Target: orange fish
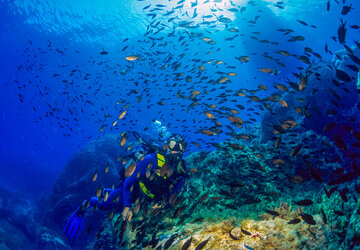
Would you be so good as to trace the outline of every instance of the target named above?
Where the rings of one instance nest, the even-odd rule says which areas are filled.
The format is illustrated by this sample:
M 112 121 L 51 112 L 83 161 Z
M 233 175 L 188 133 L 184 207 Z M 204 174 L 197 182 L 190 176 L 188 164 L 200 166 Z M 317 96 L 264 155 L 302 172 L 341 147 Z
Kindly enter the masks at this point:
M 131 164 L 130 163 L 130 167 L 129 165 L 128 167 L 125 171 L 125 176 L 126 178 L 131 176 L 134 172 L 136 168 L 136 164 L 135 162 Z
M 279 102 L 283 107 L 288 108 L 288 105 L 286 101 L 284 100 L 279 100 Z
M 243 124 L 244 123 L 242 119 L 238 117 L 234 116 L 228 116 L 228 118 L 231 122 L 236 123 Z
M 232 149 L 237 150 L 241 150 L 245 147 L 244 146 L 234 143 L 228 143 L 228 144 Z
M 131 56 L 127 56 L 126 59 L 128 61 L 134 61 L 138 59 L 140 57 L 137 55 L 129 55 Z
M 275 159 L 271 162 L 275 165 L 284 165 L 285 163 L 282 159 L 276 158 L 278 159 Z
M 97 171 L 96 171 L 93 176 L 92 179 L 93 182 L 95 182 L 97 178 L 98 174 L 97 175 Z
M 258 86 L 258 88 L 263 90 L 267 90 L 268 88 L 266 85 L 262 84 Z
M 200 132 L 206 135 L 212 136 L 217 134 L 216 133 L 208 129 L 203 129 L 205 130 L 200 130 Z
M 127 111 L 128 110 L 124 110 L 119 116 L 118 118 L 119 120 L 123 118 L 125 115 Z
M 124 134 L 121 139 L 120 144 L 120 146 L 124 146 L 127 140 L 127 134 Z
M 258 70 L 264 73 L 270 73 L 273 71 L 271 69 L 267 68 L 262 68 Z
M 214 119 L 215 118 L 214 115 L 207 111 L 206 110 L 205 115 L 211 119 Z

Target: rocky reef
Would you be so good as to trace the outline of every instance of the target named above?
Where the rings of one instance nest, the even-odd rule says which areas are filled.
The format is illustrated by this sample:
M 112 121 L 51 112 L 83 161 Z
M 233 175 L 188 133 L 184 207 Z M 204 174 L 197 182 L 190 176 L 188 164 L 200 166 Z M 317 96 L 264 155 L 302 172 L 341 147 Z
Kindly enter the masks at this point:
M 63 235 L 62 231 L 66 221 L 80 204 L 86 199 L 95 195 L 98 188 L 110 187 L 114 184 L 115 186 L 119 181 L 119 171 L 121 164 L 122 156 L 126 155 L 126 149 L 119 146 L 120 135 L 105 135 L 91 143 L 76 153 L 64 168 L 62 173 L 54 187 L 53 192 L 48 201 L 44 202 L 46 205 L 42 219 L 42 223 L 46 226 L 57 231 L 59 235 Z M 89 239 L 95 239 L 96 232 L 96 228 L 100 228 L 103 221 L 106 217 L 106 214 L 90 209 L 86 214 L 86 218 L 84 219 L 83 232 L 75 241 L 68 241 L 64 239 L 70 247 L 82 247 L 89 244 Z M 93 177 L 96 172 L 97 178 L 93 182 Z
M 302 155 L 306 155 L 312 150 L 320 149 L 322 144 L 312 145 L 301 150 L 301 154 L 282 161 L 274 161 L 274 156 L 289 154 L 289 149 L 284 147 L 276 150 L 270 143 L 262 144 L 254 140 L 238 142 L 244 147 L 240 150 L 228 146 L 237 142 L 219 144 L 218 149 L 212 152 L 198 152 L 187 157 L 186 162 L 189 169 L 193 173 L 186 190 L 182 194 L 182 200 L 176 208 L 170 208 L 159 211 L 155 209 L 146 209 L 146 216 L 142 209 L 133 219 L 134 226 L 128 228 L 127 241 L 127 247 L 131 249 L 139 247 L 149 249 L 161 246 L 171 249 L 180 249 L 184 243 L 192 237 L 191 249 L 209 238 L 205 248 L 216 249 L 235 249 L 264 248 L 297 249 L 301 248 L 322 249 L 326 248 L 337 249 L 348 244 L 352 244 L 353 235 L 349 236 L 348 227 L 354 227 L 349 220 L 353 210 L 357 208 L 357 202 L 356 197 L 344 203 L 340 195 L 336 192 L 328 197 L 324 189 L 329 189 L 324 183 L 325 178 L 331 179 L 320 169 L 329 170 L 342 167 L 340 163 L 321 163 L 318 174 L 323 180 L 308 179 L 296 174 L 296 168 L 302 168 Z M 309 137 L 314 141 L 318 141 L 322 138 L 314 138 L 316 134 L 307 133 L 297 135 L 304 140 Z M 120 224 L 115 217 L 115 230 L 120 234 Z M 311 200 L 310 204 L 296 205 L 303 200 Z M 315 171 L 310 169 L 303 169 L 304 172 Z M 339 190 L 346 186 L 338 185 Z M 308 220 L 307 216 L 311 217 L 314 222 Z M 156 220 L 151 214 L 156 213 Z M 346 243 L 348 237 L 352 238 Z M 152 228 L 148 232 L 146 228 Z M 151 203 L 150 208 L 155 206 Z
M 0 249 L 68 249 L 66 242 L 60 234 L 42 225 L 37 218 L 36 213 L 38 212 L 36 204 L 34 202 L 33 198 L 25 196 L 26 194 L 8 189 L 4 187 L 0 187 Z

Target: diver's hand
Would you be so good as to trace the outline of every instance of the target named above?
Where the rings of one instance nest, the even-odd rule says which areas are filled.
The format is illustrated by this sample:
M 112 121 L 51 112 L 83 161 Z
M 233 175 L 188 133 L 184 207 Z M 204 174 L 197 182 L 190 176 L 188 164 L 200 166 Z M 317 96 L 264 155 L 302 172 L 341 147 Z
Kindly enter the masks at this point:
M 80 211 L 82 212 L 86 210 L 89 206 L 90 204 L 90 200 L 84 200 L 81 205 L 80 208 L 81 206 Z
M 127 220 L 131 221 L 132 217 L 132 210 L 131 212 L 130 207 L 125 207 L 123 211 L 123 220 Z

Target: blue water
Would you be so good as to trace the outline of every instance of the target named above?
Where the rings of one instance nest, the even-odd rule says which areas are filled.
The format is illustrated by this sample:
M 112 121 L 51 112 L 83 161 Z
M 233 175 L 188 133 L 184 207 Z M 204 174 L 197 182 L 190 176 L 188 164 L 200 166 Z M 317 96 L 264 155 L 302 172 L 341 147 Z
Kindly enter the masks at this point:
M 177 1 L 122 1 L 19 0 L 15 1 L 0 1 L 0 73 L 1 77 L 0 106 L 1 113 L 0 148 L 0 183 L 11 188 L 35 194 L 40 190 L 51 188 L 64 165 L 77 150 L 104 133 L 119 133 L 125 130 L 143 130 L 154 119 L 159 119 L 170 131 L 184 134 L 189 141 L 188 154 L 201 149 L 212 150 L 204 142 L 220 142 L 230 137 L 224 134 L 214 137 L 209 137 L 197 132 L 214 125 L 202 112 L 211 104 L 233 108 L 239 104 L 247 107 L 238 115 L 245 120 L 257 116 L 247 109 L 255 105 L 238 98 L 235 104 L 230 96 L 221 104 L 217 104 L 221 92 L 233 94 L 243 88 L 256 89 L 259 84 L 266 84 L 272 90 L 272 82 L 282 83 L 288 78 L 294 80 L 292 72 L 298 71 L 296 67 L 307 67 L 293 56 L 285 57 L 274 52 L 278 50 L 286 50 L 294 54 L 302 55 L 305 47 L 309 47 L 326 59 L 332 60 L 332 55 L 325 53 L 325 42 L 333 53 L 344 47 L 330 38 L 336 35 L 342 17 L 349 25 L 359 24 L 358 13 L 360 5 L 359 1 L 351 1 L 354 8 L 346 17 L 340 14 L 341 5 L 331 1 L 331 11 L 326 11 L 326 1 L 302 1 L 298 0 L 284 1 L 284 10 L 274 6 L 277 1 L 256 1 L 256 8 L 244 1 L 231 1 L 237 6 L 246 6 L 244 13 L 225 11 L 232 6 L 230 1 L 214 1 L 204 4 L 200 0 L 197 8 L 198 16 L 192 20 L 194 9 L 190 7 L 190 1 L 186 0 L 182 10 L 176 9 L 176 13 L 168 16 L 161 16 L 176 6 Z M 192 29 L 176 28 L 174 36 L 167 36 L 182 21 L 194 21 L 193 26 L 204 21 L 202 15 L 222 15 L 231 19 L 228 28 L 235 27 L 239 29 L 238 34 L 227 31 L 224 23 L 218 22 Z M 175 97 L 178 90 L 189 98 L 192 90 L 210 91 L 200 99 L 199 105 L 186 111 L 192 101 Z M 237 73 L 226 86 L 225 90 L 219 89 L 220 85 L 208 84 L 208 80 L 220 78 L 216 71 Z M 160 21 L 166 25 L 158 34 L 145 36 L 149 23 Z M 350 46 L 359 38 L 359 30 L 348 28 L 346 40 Z M 213 45 L 207 44 L 198 38 L 188 39 L 191 32 L 199 33 L 217 42 Z M 129 107 L 126 118 L 113 127 L 112 124 L 127 103 Z M 183 72 L 192 76 L 192 83 L 174 79 L 174 74 Z M 159 3 L 166 5 L 164 10 L 149 12 L 158 14 L 155 19 L 145 14 Z M 287 66 L 282 67 L 262 56 L 265 52 L 278 59 Z M 206 80 L 196 79 L 198 65 L 204 65 Z M 257 69 L 266 67 L 279 70 L 277 76 L 262 73 Z M 256 37 L 280 44 L 262 43 L 251 38 L 253 32 L 260 32 Z M 306 41 L 288 42 L 289 36 L 304 36 Z M 224 64 L 214 65 L 200 62 L 214 59 L 223 60 Z M 125 57 L 129 55 L 139 55 L 141 59 L 134 62 L 127 62 Z M 290 27 L 294 32 L 286 36 L 276 30 Z M 251 56 L 250 62 L 241 64 L 235 57 Z M 248 27 L 248 21 L 260 15 L 255 27 Z M 147 36 L 164 37 L 161 41 L 152 42 Z M 298 19 L 318 27 L 313 28 L 299 24 Z M 171 67 L 171 63 L 181 63 L 180 69 L 175 71 Z M 225 126 L 230 124 L 226 117 L 218 120 Z M 231 41 L 224 40 L 236 34 L 240 35 Z M 143 99 L 138 103 L 137 98 L 144 90 Z M 160 69 L 170 57 L 166 70 Z M 200 142 L 202 147 L 195 146 L 190 142 Z M 166 21 L 173 16 L 178 16 L 173 22 Z M 212 12 L 217 6 L 224 11 Z M 158 101 L 165 101 L 165 106 L 158 105 Z M 99 132 L 101 125 L 106 125 L 103 132 Z M 137 94 L 131 94 L 131 90 L 138 90 Z M 150 2 L 151 8 L 143 10 Z M 104 49 L 108 55 L 100 54 Z M 235 70 L 225 66 L 236 66 Z M 83 79 L 89 73 L 88 80 Z M 106 119 L 105 114 L 112 116 Z

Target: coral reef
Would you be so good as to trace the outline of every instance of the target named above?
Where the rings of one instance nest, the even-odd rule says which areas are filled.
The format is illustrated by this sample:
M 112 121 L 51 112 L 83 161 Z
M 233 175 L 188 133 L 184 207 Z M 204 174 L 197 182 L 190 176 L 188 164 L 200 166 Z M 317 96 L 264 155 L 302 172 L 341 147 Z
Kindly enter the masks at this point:
M 174 227 L 165 234 L 158 242 L 157 247 L 164 246 L 171 237 L 175 236 L 175 239 L 169 249 L 180 249 L 191 236 L 192 238 L 190 249 L 194 249 L 199 244 L 210 237 L 210 239 L 206 246 L 207 249 L 246 249 L 250 248 L 259 249 L 300 249 L 304 248 L 317 249 L 324 249 L 325 246 L 331 249 L 339 246 L 337 237 L 328 237 L 333 231 L 332 227 L 324 223 L 320 216 L 315 216 L 316 225 L 309 225 L 304 222 L 300 222 L 296 224 L 289 224 L 290 221 L 297 218 L 301 218 L 301 209 L 292 210 L 290 206 L 285 203 L 281 203 L 279 207 L 275 209 L 280 215 L 276 216 L 265 214 L 261 214 L 257 220 L 252 220 L 248 219 L 240 220 L 234 217 L 218 222 L 213 222 L 205 221 L 199 224 L 193 223 L 187 223 L 183 225 Z M 130 241 L 136 240 L 135 233 L 129 235 Z M 143 249 L 153 249 L 153 247 L 146 247 Z
M 323 185 L 333 180 L 332 172 L 342 167 L 343 158 L 340 150 L 328 139 L 311 131 L 303 132 L 291 132 L 282 134 L 280 142 L 269 141 L 265 144 L 254 134 L 250 134 L 240 131 L 236 140 L 213 144 L 217 149 L 211 152 L 201 151 L 193 153 L 185 158 L 190 177 L 187 181 L 175 207 L 152 203 L 141 206 L 139 210 L 127 224 L 122 221 L 121 211 L 115 211 L 111 218 L 107 212 L 90 210 L 87 212 L 82 232 L 76 241 L 69 241 L 62 236 L 62 229 L 66 220 L 82 200 L 93 194 L 99 185 L 105 187 L 117 183 L 123 157 L 119 161 L 119 155 L 128 154 L 127 145 L 133 145 L 130 139 L 124 147 L 119 146 L 121 137 L 113 135 L 105 135 L 79 151 L 66 166 L 49 199 L 50 205 L 41 209 L 44 211 L 43 221 L 48 227 L 37 231 L 37 246 L 58 249 L 68 246 L 76 248 L 123 249 L 139 248 L 150 249 L 165 245 L 168 249 L 178 249 L 192 236 L 191 249 L 208 239 L 205 247 L 214 249 L 279 248 L 310 248 L 319 249 L 330 248 L 335 249 L 341 246 L 351 246 L 358 237 L 356 233 L 359 223 L 358 214 L 353 210 L 357 206 L 355 198 L 344 203 L 339 191 L 347 187 L 352 190 L 356 188 L 353 182 L 337 185 L 337 191 L 328 197 L 324 189 L 329 190 L 334 186 Z M 305 214 L 312 215 L 316 224 L 310 225 L 301 217 Z M 313 204 L 306 206 L 299 206 L 294 203 L 308 198 Z M 96 170 L 98 174 L 97 180 L 93 183 L 92 176 Z M 101 171 L 109 163 L 109 173 Z M 321 181 L 314 178 L 314 171 L 321 177 Z M 290 222 L 295 219 L 301 219 L 295 223 Z M 301 144 L 300 150 L 293 150 Z
M 199 152 L 189 155 L 186 159 L 187 166 L 192 175 L 182 195 L 182 202 L 175 208 L 165 208 L 156 213 L 156 218 L 151 212 L 142 210 L 136 215 L 127 231 L 127 248 L 138 246 L 149 249 L 172 243 L 170 249 L 178 249 L 192 236 L 191 250 L 201 242 L 211 237 L 206 247 L 212 249 L 246 249 L 246 246 L 258 249 L 270 248 L 289 249 L 309 248 L 320 249 L 328 248 L 335 249 L 340 247 L 345 238 L 349 217 L 336 215 L 333 211 L 340 211 L 348 214 L 356 205 L 352 199 L 342 206 L 342 198 L 336 193 L 329 198 L 324 193 L 324 179 L 327 183 L 332 179 L 330 174 L 333 170 L 341 167 L 341 162 L 327 161 L 325 157 L 319 156 L 320 152 L 333 156 L 341 154 L 335 146 L 324 137 L 309 131 L 298 135 L 298 142 L 302 141 L 304 146 L 298 155 L 286 157 L 291 151 L 287 145 L 292 140 L 290 134 L 283 135 L 283 145 L 275 149 L 272 142 L 262 143 L 257 139 L 243 140 L 216 144 L 217 150 L 210 152 Z M 310 162 L 317 162 L 316 167 L 322 179 L 320 183 L 312 177 L 309 169 L 304 167 L 303 156 Z M 310 225 L 301 217 L 305 215 L 313 215 L 316 225 Z M 294 203 L 305 199 L 309 199 L 314 203 L 308 206 L 299 206 Z M 274 159 L 281 156 L 283 160 L 274 163 Z M 267 214 L 266 211 L 275 211 L 278 215 Z M 295 225 L 290 222 L 295 219 L 300 219 Z M 114 230 L 119 234 L 119 222 Z M 239 233 L 242 229 L 252 234 Z M 242 145 L 241 150 L 234 146 L 235 144 Z M 232 234 L 236 239 L 232 238 L 229 233 L 230 229 Z M 345 185 L 339 185 L 339 189 L 343 189 Z M 328 143 L 317 143 L 323 140 Z M 180 208 L 181 214 L 176 213 Z M 312 156 L 312 152 L 318 153 Z
M 344 246 L 359 246 L 360 244 L 360 214 L 359 209 L 354 209 L 352 215 L 351 213 L 350 221 L 347 228 L 345 229 L 347 233 L 346 232 L 346 236 Z M 358 204 L 357 207 L 359 207 Z

